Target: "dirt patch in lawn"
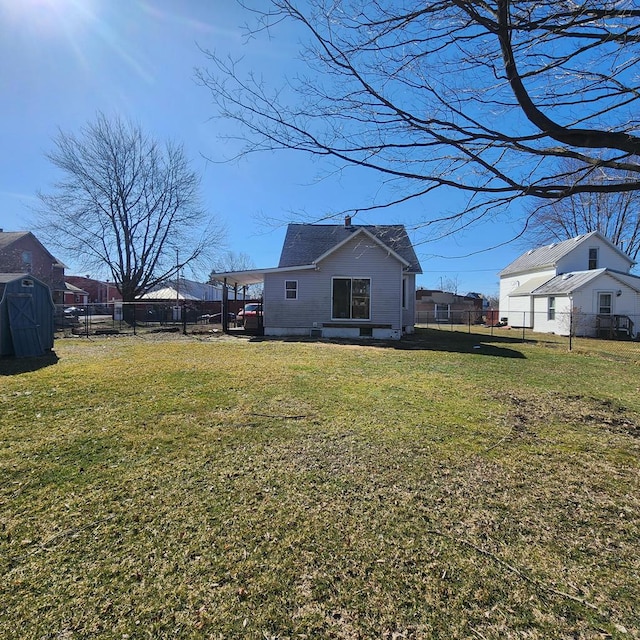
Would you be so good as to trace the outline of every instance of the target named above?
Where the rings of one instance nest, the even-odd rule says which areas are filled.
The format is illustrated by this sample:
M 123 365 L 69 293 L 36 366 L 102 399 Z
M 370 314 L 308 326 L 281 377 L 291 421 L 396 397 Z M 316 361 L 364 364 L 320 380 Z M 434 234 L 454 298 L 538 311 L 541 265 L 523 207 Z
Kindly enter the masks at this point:
M 512 438 L 518 435 L 534 435 L 537 426 L 551 422 L 559 422 L 597 426 L 615 433 L 622 433 L 640 438 L 640 425 L 636 416 L 625 407 L 609 399 L 600 399 L 590 396 L 578 394 L 569 395 L 558 393 L 548 392 L 535 395 L 522 395 L 509 392 L 495 395 L 497 399 L 507 403 L 511 407 L 508 418 L 512 423 L 512 430 L 507 438 Z

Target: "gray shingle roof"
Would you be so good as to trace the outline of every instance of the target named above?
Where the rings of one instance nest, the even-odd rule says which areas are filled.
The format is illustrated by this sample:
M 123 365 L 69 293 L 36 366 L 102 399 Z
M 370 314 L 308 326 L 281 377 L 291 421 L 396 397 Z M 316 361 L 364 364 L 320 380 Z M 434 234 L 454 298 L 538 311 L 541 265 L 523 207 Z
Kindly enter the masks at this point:
M 365 229 L 391 250 L 408 262 L 408 271 L 416 273 L 422 273 L 422 269 L 412 244 L 403 225 L 353 225 L 349 228 L 342 225 L 289 224 L 288 226 L 279 262 L 278 268 L 309 265 L 336 246 L 347 239 L 359 229 Z
M 22 231 L 20 232 L 8 232 L 2 231 L 0 234 L 0 249 L 4 249 L 20 238 L 29 234 L 29 232 Z

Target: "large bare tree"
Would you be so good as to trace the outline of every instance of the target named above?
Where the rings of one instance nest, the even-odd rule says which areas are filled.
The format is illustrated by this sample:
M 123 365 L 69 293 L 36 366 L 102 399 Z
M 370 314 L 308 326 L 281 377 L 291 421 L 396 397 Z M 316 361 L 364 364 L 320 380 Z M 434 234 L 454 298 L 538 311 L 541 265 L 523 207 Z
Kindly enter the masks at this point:
M 459 228 L 525 197 L 556 201 L 583 193 L 596 194 L 634 191 L 640 188 L 638 101 L 640 97 L 640 8 L 632 0 L 466 0 L 243 0 L 256 19 L 248 35 L 262 31 L 276 38 L 282 22 L 294 22 L 302 34 L 302 55 L 310 73 L 288 79 L 282 87 L 268 86 L 240 62 L 207 50 L 207 67 L 199 72 L 199 80 L 210 89 L 221 115 L 241 123 L 242 155 L 264 150 L 291 149 L 334 160 L 339 167 L 356 165 L 378 172 L 387 188 L 384 197 L 358 210 L 372 209 L 425 196 L 438 187 L 449 187 L 469 194 L 465 210 L 450 213 L 452 228 Z M 576 168 L 568 172 L 558 169 L 558 159 L 574 159 Z M 606 167 L 607 181 L 593 181 L 590 176 Z
M 635 260 L 640 254 L 640 191 L 608 192 L 583 192 L 561 200 L 554 200 L 530 207 L 526 233 L 524 237 L 529 245 L 534 244 L 540 246 L 552 242 L 565 240 L 589 232 L 598 231 Z M 588 176 L 588 181 L 595 183 L 606 183 L 611 179 L 607 170 L 602 168 Z M 574 159 L 563 163 L 563 169 L 567 172 L 576 169 Z M 629 174 L 628 179 L 632 180 L 633 176 Z
M 55 140 L 55 149 L 46 156 L 61 171 L 63 176 L 50 193 L 39 193 L 41 205 L 39 230 L 50 243 L 76 259 L 83 267 L 96 269 L 112 277 L 125 302 L 131 302 L 157 284 L 194 262 L 219 243 L 222 232 L 204 215 L 199 196 L 199 177 L 191 168 L 181 146 L 170 143 L 163 145 L 144 133 L 140 127 L 116 118 L 110 119 L 100 113 L 95 120 L 82 128 L 79 135 L 60 131 Z

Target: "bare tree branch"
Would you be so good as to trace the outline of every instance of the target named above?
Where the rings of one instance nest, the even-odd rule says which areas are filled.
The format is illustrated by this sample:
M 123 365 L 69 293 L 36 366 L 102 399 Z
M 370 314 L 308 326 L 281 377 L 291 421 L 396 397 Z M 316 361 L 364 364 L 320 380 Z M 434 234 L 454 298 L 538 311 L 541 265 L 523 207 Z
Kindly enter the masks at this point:
M 271 87 L 233 61 L 207 50 L 209 68 L 197 71 L 200 82 L 210 90 L 220 116 L 240 124 L 241 155 L 278 150 L 297 150 L 329 160 L 337 169 L 354 165 L 384 175 L 383 200 L 363 204 L 359 209 L 383 207 L 429 194 L 432 190 L 445 186 L 468 194 L 471 204 L 456 215 L 478 219 L 521 198 L 556 201 L 581 195 L 634 192 L 640 189 L 640 122 L 637 115 L 640 92 L 640 11 L 631 0 L 588 0 L 578 3 L 568 0 L 436 0 L 390 3 L 379 0 L 309 0 L 303 4 L 288 0 L 243 2 L 257 20 L 248 36 L 274 32 L 286 22 L 295 23 L 307 37 L 300 52 L 309 69 L 309 76 L 290 77 L 282 87 Z M 582 170 L 567 173 L 558 169 L 558 159 L 574 159 Z M 607 181 L 588 180 L 593 170 L 607 169 Z

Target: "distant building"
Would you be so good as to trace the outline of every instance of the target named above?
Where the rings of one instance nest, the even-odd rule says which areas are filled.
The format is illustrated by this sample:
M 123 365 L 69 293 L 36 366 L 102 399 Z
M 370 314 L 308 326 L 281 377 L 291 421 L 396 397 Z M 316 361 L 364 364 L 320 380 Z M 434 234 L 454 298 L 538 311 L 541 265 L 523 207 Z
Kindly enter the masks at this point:
M 90 278 L 87 274 L 87 276 L 66 276 L 66 282 L 76 288 L 87 294 L 87 298 L 86 303 L 93 304 L 103 304 L 121 301 L 122 297 L 116 286 L 113 282 L 99 280 Z M 80 303 L 80 299 L 73 303 Z
M 431 322 L 446 322 L 456 324 L 477 323 L 483 321 L 483 314 L 484 298 L 478 293 L 469 293 L 464 295 L 438 290 L 420 288 L 416 290 L 416 323 L 421 324 L 427 324 Z
M 60 304 L 64 303 L 65 281 L 64 271 L 66 266 L 51 254 L 37 238 L 33 233 L 27 231 L 9 232 L 0 229 L 0 273 L 31 274 L 50 288 L 54 303 Z
M 168 281 L 154 288 L 139 298 L 141 300 L 145 300 L 164 301 L 169 302 L 178 300 L 183 301 L 213 302 L 222 300 L 222 284 L 216 284 L 202 283 L 182 278 L 177 279 L 179 280 Z

